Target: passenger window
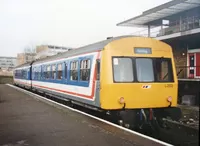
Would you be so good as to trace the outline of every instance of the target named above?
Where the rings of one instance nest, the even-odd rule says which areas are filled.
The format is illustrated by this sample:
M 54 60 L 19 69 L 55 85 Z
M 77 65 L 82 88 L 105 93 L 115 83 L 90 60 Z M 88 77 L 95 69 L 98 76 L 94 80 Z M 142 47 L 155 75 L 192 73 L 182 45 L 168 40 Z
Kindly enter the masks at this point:
M 51 77 L 51 66 L 49 66 L 51 65 L 47 66 L 47 77 L 45 78 L 50 79 Z
M 22 70 L 23 75 L 23 79 L 26 79 L 26 70 Z
M 22 79 L 25 79 L 25 72 L 26 71 L 22 70 Z
M 97 72 L 96 76 L 96 80 L 100 80 L 100 60 L 97 60 L 96 63 Z
M 58 64 L 57 75 L 57 79 L 62 79 L 62 64 Z
M 37 66 L 35 69 L 35 78 L 37 81 L 38 77 Z
M 37 66 L 36 71 L 36 79 L 39 80 L 39 68 Z
M 41 78 L 41 66 L 39 66 L 38 69 L 38 80 L 42 79 Z
M 84 81 L 88 81 L 90 76 L 90 60 L 83 60 L 81 61 L 80 74 L 80 80 Z
M 52 78 L 55 79 L 56 79 L 56 65 L 52 65 Z
M 67 71 L 68 71 L 67 67 L 68 67 L 66 63 L 65 65 L 65 79 L 67 79 Z
M 32 73 L 32 79 L 35 79 L 35 68 L 31 69 L 33 70 Z
M 78 80 L 78 61 L 73 61 L 72 63 L 71 61 L 70 68 L 70 80 Z
M 47 79 L 47 66 L 44 66 L 44 72 L 43 70 L 44 78 L 45 79 Z
M 24 78 L 27 79 L 27 70 L 23 71 L 26 72 L 24 74 Z
M 46 67 L 44 66 L 42 66 L 42 78 L 45 79 L 46 78 L 46 74 L 45 71 Z
M 21 75 L 22 73 L 22 80 L 24 77 L 24 71 L 22 69 L 21 73 L 22 71 Z

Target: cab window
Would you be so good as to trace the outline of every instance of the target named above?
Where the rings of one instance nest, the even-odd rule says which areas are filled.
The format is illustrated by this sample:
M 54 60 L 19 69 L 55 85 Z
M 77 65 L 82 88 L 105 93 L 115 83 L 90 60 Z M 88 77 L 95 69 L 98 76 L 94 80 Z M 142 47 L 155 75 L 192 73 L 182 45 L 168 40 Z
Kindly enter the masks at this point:
M 133 62 L 131 58 L 113 58 L 113 69 L 114 81 L 117 82 L 132 82 L 134 81 L 133 68 Z
M 136 64 L 137 78 L 139 82 L 153 82 L 154 80 L 153 64 L 153 63 L 152 59 L 148 58 L 137 58 L 136 60 Z

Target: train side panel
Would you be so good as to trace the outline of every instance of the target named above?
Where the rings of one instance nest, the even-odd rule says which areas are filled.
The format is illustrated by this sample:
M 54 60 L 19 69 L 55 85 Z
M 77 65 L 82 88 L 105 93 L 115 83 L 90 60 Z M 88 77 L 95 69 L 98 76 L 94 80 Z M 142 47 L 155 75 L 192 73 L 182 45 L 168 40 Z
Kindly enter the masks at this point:
M 31 66 L 27 66 L 29 67 L 17 68 L 16 69 L 15 68 L 13 77 L 14 83 L 14 84 L 18 85 L 22 87 L 24 87 L 28 89 L 31 89 L 31 75 L 30 77 L 31 70 Z
M 65 59 L 52 61 L 50 62 L 46 62 L 38 64 L 33 64 L 32 80 L 32 84 L 33 88 L 39 91 L 54 95 L 64 99 L 68 99 L 73 100 L 79 102 L 83 104 L 87 104 L 98 108 L 100 107 L 99 96 L 99 90 L 97 87 L 99 86 L 99 82 L 100 81 L 96 80 L 97 76 L 97 72 L 96 68 L 97 62 L 96 60 L 100 58 L 100 52 L 92 52 L 94 53 L 89 53 L 76 56 L 67 58 Z M 84 65 L 84 60 L 88 60 L 86 61 L 89 62 L 90 67 L 89 68 L 89 75 L 90 73 L 89 79 L 87 79 L 81 80 L 81 67 L 83 70 L 85 64 Z M 47 79 L 44 75 L 48 66 L 50 66 L 51 74 L 49 78 Z M 61 65 L 62 74 L 62 78 L 58 78 L 59 71 L 58 66 Z M 76 70 L 77 68 L 77 70 L 75 74 L 77 74 L 77 76 L 72 76 L 73 72 L 72 70 Z M 36 74 L 37 70 L 38 71 L 40 75 L 38 77 Z M 53 67 L 54 68 L 56 68 L 54 73 Z M 73 69 L 74 66 L 76 69 Z

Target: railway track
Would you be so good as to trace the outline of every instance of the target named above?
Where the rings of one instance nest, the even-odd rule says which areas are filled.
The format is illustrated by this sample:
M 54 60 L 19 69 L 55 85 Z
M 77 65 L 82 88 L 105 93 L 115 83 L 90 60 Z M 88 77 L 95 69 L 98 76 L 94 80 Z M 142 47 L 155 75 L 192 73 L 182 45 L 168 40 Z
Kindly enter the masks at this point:
M 175 121 L 172 121 L 168 119 L 163 119 L 165 123 L 166 126 L 162 128 L 160 128 L 158 133 L 155 133 L 149 132 L 149 129 L 144 129 L 135 131 L 141 133 L 164 142 L 165 144 L 169 143 L 173 145 L 188 146 L 190 145 L 197 146 L 199 145 L 199 130 L 195 128 L 189 126 Z M 114 124 L 118 124 L 119 125 L 116 121 L 113 121 L 111 117 L 109 115 L 101 114 L 100 113 L 86 108 L 78 105 L 72 104 L 71 102 L 59 99 L 51 96 L 38 93 L 34 93 L 35 94 L 41 96 L 46 99 L 51 100 L 55 102 L 83 112 L 99 118 L 112 123 Z M 14 86 L 14 87 L 19 88 L 28 92 L 33 93 L 31 91 L 18 87 Z M 8 86 L 12 86 L 14 85 L 10 85 Z
M 166 121 L 167 128 L 165 129 L 161 129 L 162 136 L 159 138 L 166 142 L 171 143 L 174 145 L 188 146 L 190 145 L 194 146 L 198 146 L 199 144 L 199 129 L 181 123 L 167 119 L 164 119 L 165 123 Z

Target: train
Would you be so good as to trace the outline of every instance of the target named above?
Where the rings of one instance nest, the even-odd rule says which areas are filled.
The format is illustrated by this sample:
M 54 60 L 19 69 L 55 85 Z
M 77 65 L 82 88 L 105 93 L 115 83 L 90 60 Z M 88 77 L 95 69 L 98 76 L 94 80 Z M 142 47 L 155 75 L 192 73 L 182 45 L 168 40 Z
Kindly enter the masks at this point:
M 13 71 L 13 76 L 14 84 L 28 90 L 52 96 L 87 108 L 93 111 L 97 111 L 109 115 L 126 127 L 133 128 L 139 127 L 145 123 L 157 123 L 157 125 L 162 126 L 164 122 L 162 122 L 162 118 L 169 118 L 173 120 L 179 120 L 181 117 L 181 111 L 178 107 L 177 103 L 178 93 L 178 84 L 175 66 L 172 49 L 169 45 L 161 41 L 152 38 L 133 36 L 119 36 L 117 37 L 112 37 L 96 43 L 87 45 L 82 47 L 70 50 L 63 53 L 29 62 L 15 67 Z

